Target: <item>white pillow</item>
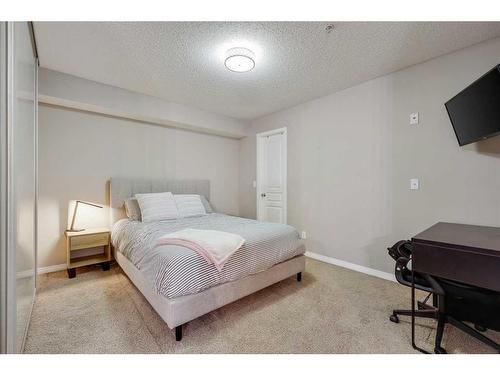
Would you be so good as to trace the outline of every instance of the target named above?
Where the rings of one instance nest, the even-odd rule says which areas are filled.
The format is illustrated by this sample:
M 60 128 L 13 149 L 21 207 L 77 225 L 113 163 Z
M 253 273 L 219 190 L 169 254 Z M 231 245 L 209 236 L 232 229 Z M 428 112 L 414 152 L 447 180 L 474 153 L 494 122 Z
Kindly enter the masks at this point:
M 171 192 L 165 192 L 163 193 L 135 194 L 141 211 L 142 221 L 147 222 L 174 219 L 178 219 L 179 214 L 175 200 Z
M 210 214 L 214 212 L 212 207 L 210 203 L 204 195 L 200 195 L 200 198 L 203 205 L 207 214 Z
M 206 211 L 204 206 L 199 195 L 181 194 L 179 195 L 174 195 L 175 202 L 176 202 L 180 217 L 188 217 L 192 216 L 205 215 Z
M 141 221 L 141 214 L 140 207 L 139 207 L 137 199 L 134 197 L 125 200 L 125 209 L 127 217 L 133 220 Z

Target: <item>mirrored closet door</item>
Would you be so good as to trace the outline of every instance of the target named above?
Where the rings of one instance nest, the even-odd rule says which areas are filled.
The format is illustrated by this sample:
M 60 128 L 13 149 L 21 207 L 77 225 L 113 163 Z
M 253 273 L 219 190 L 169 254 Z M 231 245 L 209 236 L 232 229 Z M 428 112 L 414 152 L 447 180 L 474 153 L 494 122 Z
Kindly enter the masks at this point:
M 36 211 L 37 159 L 36 155 L 37 133 L 37 76 L 38 68 L 35 45 L 31 24 L 26 22 L 1 23 L 2 93 L 2 125 L 1 137 L 2 147 L 1 200 L 2 265 L 0 269 L 2 280 L 2 352 L 22 352 L 26 333 L 29 323 L 36 287 Z

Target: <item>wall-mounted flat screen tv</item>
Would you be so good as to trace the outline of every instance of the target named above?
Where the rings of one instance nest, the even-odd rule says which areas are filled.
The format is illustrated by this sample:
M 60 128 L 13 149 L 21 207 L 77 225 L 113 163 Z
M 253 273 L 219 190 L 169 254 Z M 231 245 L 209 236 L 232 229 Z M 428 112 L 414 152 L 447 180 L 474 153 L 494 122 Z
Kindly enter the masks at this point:
M 459 144 L 461 146 L 500 134 L 500 64 L 499 64 L 447 102 L 445 105 Z

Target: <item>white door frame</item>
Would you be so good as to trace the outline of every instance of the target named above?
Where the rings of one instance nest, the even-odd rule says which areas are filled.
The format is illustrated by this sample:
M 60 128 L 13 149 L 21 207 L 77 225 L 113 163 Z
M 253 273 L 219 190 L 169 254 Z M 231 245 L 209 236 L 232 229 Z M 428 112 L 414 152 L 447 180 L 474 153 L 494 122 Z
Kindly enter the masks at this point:
M 284 138 L 284 145 L 283 152 L 285 153 L 283 170 L 284 168 L 284 178 L 283 201 L 283 209 L 284 223 L 287 224 L 287 127 L 280 128 L 256 134 L 256 197 L 257 219 L 258 221 L 260 219 L 262 212 L 262 201 L 261 196 L 262 192 L 261 187 L 262 175 L 261 177 L 263 163 L 264 163 L 262 152 L 262 143 L 264 138 L 277 134 L 282 134 Z

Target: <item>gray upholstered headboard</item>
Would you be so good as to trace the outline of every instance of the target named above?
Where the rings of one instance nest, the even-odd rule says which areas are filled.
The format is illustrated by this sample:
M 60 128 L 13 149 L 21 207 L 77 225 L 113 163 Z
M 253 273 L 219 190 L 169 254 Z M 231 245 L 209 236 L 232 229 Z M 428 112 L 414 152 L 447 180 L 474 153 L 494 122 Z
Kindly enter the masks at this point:
M 210 201 L 210 180 L 192 180 L 156 179 L 134 178 L 111 178 L 110 183 L 110 195 L 111 217 L 112 223 L 124 216 L 123 210 L 124 201 L 138 193 L 171 192 L 175 194 L 196 194 L 203 195 Z
M 183 180 L 161 179 L 118 178 L 111 178 L 110 183 L 110 200 L 112 208 L 122 208 L 125 200 L 139 193 L 171 192 L 175 194 L 196 194 L 203 195 L 210 201 L 210 180 Z

